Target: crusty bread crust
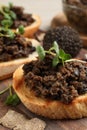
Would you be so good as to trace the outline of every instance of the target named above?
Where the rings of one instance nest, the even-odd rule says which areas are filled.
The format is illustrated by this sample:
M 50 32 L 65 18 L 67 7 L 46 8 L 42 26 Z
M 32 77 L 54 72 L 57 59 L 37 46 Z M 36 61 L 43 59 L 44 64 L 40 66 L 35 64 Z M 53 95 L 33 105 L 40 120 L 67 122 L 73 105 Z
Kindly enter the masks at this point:
M 39 28 L 41 24 L 41 20 L 39 16 L 37 15 L 32 14 L 32 17 L 35 21 L 30 25 L 24 28 L 25 31 L 23 35 L 26 37 L 31 38 L 33 38 L 33 36 L 35 33 L 35 31 L 36 33 Z M 15 32 L 17 30 L 13 29 L 11 29 Z
M 5 62 L 1 62 L 0 65 L 0 80 L 5 79 L 11 76 L 12 76 L 13 72 L 21 65 L 31 60 L 31 58 L 36 59 L 35 57 L 39 56 L 38 55 L 36 51 L 31 54 L 28 55 L 30 56 L 26 58 L 16 59 L 11 61 Z M 41 44 L 37 41 L 33 39 L 26 39 L 30 41 L 31 41 L 33 46 L 35 47 Z
M 38 30 L 41 24 L 41 20 L 39 16 L 37 15 L 32 15 L 32 18 L 35 19 L 35 22 L 33 23 L 29 26 L 25 27 L 25 33 L 23 35 L 26 37 L 33 37 L 34 33 Z
M 20 67 L 14 72 L 13 77 L 13 87 L 15 91 L 25 106 L 31 111 L 39 115 L 43 115 L 41 116 L 47 117 L 51 119 L 69 119 L 67 118 L 73 119 L 85 117 L 87 117 L 87 94 L 85 94 L 76 98 L 71 102 L 73 103 L 67 104 L 69 105 L 63 103 L 59 101 L 55 101 L 44 99 L 37 97 L 35 97 L 34 93 L 30 91 L 28 86 L 25 85 L 23 75 L 23 71 L 22 66 Z

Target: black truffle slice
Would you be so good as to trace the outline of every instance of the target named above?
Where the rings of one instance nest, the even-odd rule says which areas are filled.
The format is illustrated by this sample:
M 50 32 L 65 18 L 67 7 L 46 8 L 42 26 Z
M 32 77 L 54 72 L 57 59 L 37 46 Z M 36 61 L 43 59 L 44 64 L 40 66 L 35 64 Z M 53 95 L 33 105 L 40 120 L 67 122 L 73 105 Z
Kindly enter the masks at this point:
M 71 54 L 72 57 L 75 57 L 79 52 L 82 47 L 82 42 L 77 31 L 68 26 L 61 26 L 63 27 L 58 27 L 52 30 L 47 31 L 44 37 L 43 42 L 43 46 L 45 50 L 47 50 L 51 47 L 52 47 L 53 42 L 56 41 L 58 44 L 60 48 L 61 48 L 67 53 Z

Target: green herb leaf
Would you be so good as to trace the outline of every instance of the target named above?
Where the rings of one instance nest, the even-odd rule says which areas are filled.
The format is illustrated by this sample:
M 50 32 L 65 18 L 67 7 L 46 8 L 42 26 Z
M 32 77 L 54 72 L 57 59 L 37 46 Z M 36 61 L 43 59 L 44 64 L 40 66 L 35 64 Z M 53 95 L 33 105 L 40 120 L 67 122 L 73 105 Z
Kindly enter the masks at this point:
M 65 55 L 65 54 L 64 50 L 60 49 L 59 52 L 59 57 L 60 59 L 64 59 Z
M 6 29 L 4 27 L 0 27 L 0 34 L 3 30 L 3 32 L 6 32 Z
M 10 20 L 2 20 L 1 23 L 1 25 L 7 28 L 12 26 L 13 22 Z
M 0 37 L 9 37 L 10 39 L 14 39 L 14 38 L 16 34 L 11 30 L 2 26 L 1 28 L 0 26 Z
M 64 59 L 64 61 L 71 59 L 71 55 L 69 54 L 65 54 Z
M 10 7 L 4 6 L 2 7 L 4 12 L 9 13 L 10 9 L 8 8 Z
M 57 66 L 58 63 L 60 63 L 60 61 L 57 55 L 53 58 L 53 59 L 52 63 L 53 67 Z
M 59 58 L 63 60 L 63 61 L 68 60 L 71 58 L 71 55 L 64 52 L 64 50 L 60 49 L 59 52 Z
M 24 32 L 24 26 L 22 25 L 21 24 L 18 28 L 18 33 L 23 34 Z
M 41 61 L 42 60 L 45 58 L 45 52 L 43 47 L 42 46 L 38 46 L 36 49 L 37 52 Z
M 11 16 L 10 18 L 9 14 L 5 13 L 4 16 L 5 19 L 11 20 Z
M 56 54 L 59 54 L 59 47 L 56 41 L 54 41 L 53 45 L 54 51 L 55 49 Z
M 13 31 L 9 30 L 8 29 L 7 34 L 11 39 L 14 39 L 15 35 L 15 33 Z
M 52 47 L 48 50 L 45 51 L 43 47 L 42 46 L 38 46 L 36 49 L 36 50 L 38 53 L 40 60 L 43 60 L 44 59 L 46 54 L 49 54 L 53 56 L 52 65 L 55 67 L 58 63 L 62 63 L 64 66 L 64 63 L 65 61 L 70 59 L 71 57 L 71 55 L 64 52 L 65 51 L 61 49 L 60 50 L 58 45 L 57 42 L 54 42 Z
M 13 3 L 11 2 L 9 2 L 9 8 L 12 8 L 13 7 Z
M 10 84 L 10 86 L 1 91 L 0 90 L 0 95 L 2 95 L 3 94 L 9 90 L 9 94 L 6 99 L 5 104 L 14 106 L 20 103 L 20 100 L 18 96 L 16 95 L 18 94 L 13 94 L 12 91 L 12 86 Z
M 11 95 L 9 95 L 6 100 L 5 103 L 8 105 L 16 106 L 20 101 L 17 95 L 15 94 Z
M 9 14 L 11 17 L 11 18 L 15 20 L 17 18 L 16 14 L 12 11 L 10 11 Z

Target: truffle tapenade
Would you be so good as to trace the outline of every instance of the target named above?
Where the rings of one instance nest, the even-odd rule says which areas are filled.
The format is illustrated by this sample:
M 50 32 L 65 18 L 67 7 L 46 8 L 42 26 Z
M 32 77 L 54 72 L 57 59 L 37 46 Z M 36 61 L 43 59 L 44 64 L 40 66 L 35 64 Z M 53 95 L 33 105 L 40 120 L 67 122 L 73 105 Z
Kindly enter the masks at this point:
M 32 53 L 34 50 L 35 52 L 35 47 L 33 47 L 31 42 L 25 39 L 22 35 L 16 34 L 15 35 L 14 39 L 10 39 L 9 37 L 0 37 L 0 62 L 7 61 L 9 61 L 15 59 L 26 57 L 28 57 L 28 55 Z
M 4 6 L 4 8 L 3 6 L 1 10 L 3 11 L 0 11 L 0 25 L 2 25 L 2 23 L 1 23 L 3 19 L 9 20 L 7 19 L 10 18 L 9 16 L 12 16 L 12 23 L 11 28 L 15 29 L 19 27 L 21 25 L 23 25 L 25 27 L 30 25 L 35 21 L 32 16 L 32 14 L 24 13 L 24 8 L 20 6 L 11 6 L 10 8 L 6 6 Z M 13 12 L 15 15 L 15 19 L 13 14 Z M 2 15 L 6 13 L 7 15 Z M 8 11 L 5 9 L 8 8 Z M 5 13 L 3 13 L 4 10 Z M 8 15 L 8 17 L 6 16 Z
M 71 103 L 74 98 L 79 96 L 80 95 L 87 93 L 87 63 L 83 62 L 79 62 L 78 60 L 73 61 L 65 62 L 64 66 L 60 64 L 59 64 L 55 67 L 53 67 L 51 63 L 52 61 L 52 56 L 48 56 L 48 54 L 43 61 L 39 61 L 39 60 L 28 63 L 23 66 L 24 73 L 24 77 L 25 83 L 28 87 L 29 85 L 29 89 L 34 92 L 37 97 L 47 98 L 48 99 L 57 100 L 62 102 L 66 104 L 67 104 Z

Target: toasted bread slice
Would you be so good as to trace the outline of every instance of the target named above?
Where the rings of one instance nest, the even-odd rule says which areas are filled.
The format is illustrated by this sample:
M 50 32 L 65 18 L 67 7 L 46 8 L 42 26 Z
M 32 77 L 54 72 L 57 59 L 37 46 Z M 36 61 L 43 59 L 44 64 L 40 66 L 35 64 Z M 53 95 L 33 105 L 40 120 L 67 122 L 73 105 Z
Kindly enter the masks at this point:
M 15 59 L 11 61 L 3 62 L 0 63 L 0 80 L 7 78 L 11 76 L 12 76 L 13 72 L 17 69 L 17 67 L 23 64 L 24 63 L 28 62 L 31 58 L 36 59 L 34 58 L 38 56 L 38 55 L 36 51 L 31 54 L 29 54 L 29 57 L 25 58 Z M 35 47 L 41 44 L 36 40 L 32 39 L 26 39 L 30 41 L 31 41 L 33 46 Z
M 24 80 L 23 74 L 23 70 L 22 67 L 24 66 L 21 66 L 14 72 L 13 77 L 13 87 L 15 91 L 25 106 L 31 111 L 39 115 L 53 119 L 62 119 L 66 118 L 67 119 L 69 118 L 74 119 L 78 118 L 87 117 L 87 94 L 86 94 L 79 96 L 76 98 L 70 103 L 68 105 L 63 103 L 59 101 L 45 99 L 38 97 L 35 96 L 33 91 L 32 93 L 29 88 L 29 87 L 26 86 Z
M 31 38 L 32 38 L 35 33 L 35 31 L 36 33 L 39 28 L 41 24 L 41 20 L 39 16 L 38 15 L 34 15 L 33 13 L 32 17 L 35 21 L 30 25 L 25 27 L 24 28 L 25 31 L 23 35 L 26 37 Z M 15 32 L 17 30 L 13 29 L 11 29 Z
M 25 31 L 24 36 L 27 37 L 33 37 L 34 33 L 38 30 L 41 24 L 41 20 L 39 16 L 37 15 L 32 15 L 33 19 L 35 19 L 35 22 L 33 23 L 29 26 L 25 27 Z

